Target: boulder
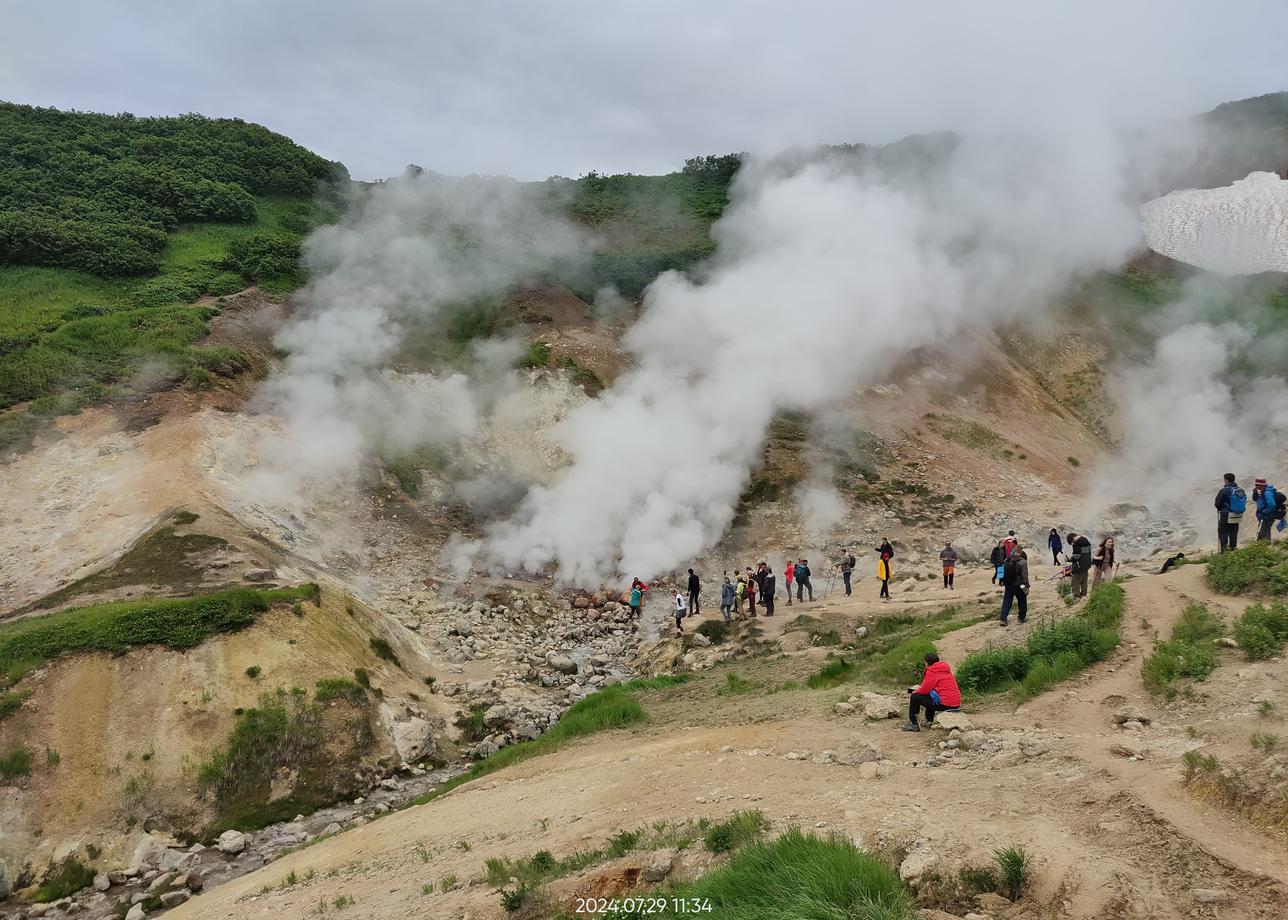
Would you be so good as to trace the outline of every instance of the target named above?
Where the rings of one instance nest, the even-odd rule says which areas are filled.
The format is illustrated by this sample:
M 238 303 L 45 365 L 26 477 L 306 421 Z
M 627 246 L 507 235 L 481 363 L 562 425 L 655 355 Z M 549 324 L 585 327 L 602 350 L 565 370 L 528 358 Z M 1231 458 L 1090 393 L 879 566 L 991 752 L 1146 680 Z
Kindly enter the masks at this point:
M 434 752 L 436 745 L 432 733 L 432 725 L 428 720 L 415 716 L 408 715 L 387 703 L 382 703 L 379 712 L 379 718 L 384 729 L 397 754 L 403 762 L 414 762 Z
M 168 847 L 157 863 L 157 867 L 162 871 L 173 871 L 183 869 L 195 864 L 197 860 L 197 854 Z
M 247 836 L 242 832 L 235 830 L 227 830 L 219 836 L 216 845 L 221 852 L 230 855 L 235 855 L 241 853 L 247 845 Z
M 591 598 L 586 595 L 578 595 L 573 599 L 572 606 L 576 609 L 583 610 L 591 607 L 592 605 Z
M 269 569 L 256 568 L 247 570 L 242 577 L 247 581 L 254 582 L 263 582 L 271 580 L 275 577 L 274 571 Z
M 111 886 L 111 881 L 106 873 L 99 873 L 94 876 L 92 886 L 96 891 L 103 892 L 107 891 Z
M 962 746 L 968 750 L 978 749 L 987 743 L 988 738 L 984 731 L 977 729 L 972 729 L 962 733 L 960 740 Z
M 855 712 L 854 706 L 847 702 L 840 702 L 835 705 L 835 712 L 839 715 L 849 715 Z
M 899 718 L 902 707 L 897 699 L 870 692 L 864 692 L 861 697 L 865 719 L 884 719 Z
M 667 849 L 650 854 L 646 865 L 641 876 L 645 882 L 652 883 L 660 882 L 670 874 L 673 868 L 677 854 L 675 850 Z
M 708 647 L 711 645 L 711 641 L 703 634 L 694 632 L 690 637 L 693 644 L 702 647 Z
M 924 876 L 937 866 L 939 859 L 932 851 L 925 847 L 918 847 L 909 853 L 901 863 L 899 867 L 899 877 L 906 882 L 916 881 Z
M 190 892 L 186 889 L 180 889 L 167 892 L 160 896 L 160 900 L 163 907 L 167 909 L 173 908 L 186 902 L 191 896 Z
M 578 670 L 578 666 L 571 658 L 564 654 L 551 652 L 547 659 L 547 664 L 558 672 L 566 674 L 576 674 Z
M 1150 725 L 1151 719 L 1138 709 L 1133 708 L 1129 708 L 1118 711 L 1113 717 L 1114 722 L 1119 725 L 1123 725 L 1129 722 L 1134 722 L 1143 725 Z
M 950 730 L 955 728 L 959 729 L 963 732 L 968 732 L 973 729 L 973 725 L 964 713 L 958 712 L 943 712 L 936 715 L 935 723 L 946 729 Z
M 1038 739 L 1025 738 L 1020 741 L 1020 749 L 1024 756 L 1029 758 L 1041 756 L 1049 751 L 1049 745 Z
M 175 874 L 166 872 L 158 875 L 150 882 L 147 890 L 152 894 L 167 887 L 175 879 Z
M 1008 899 L 994 892 L 987 892 L 976 895 L 976 906 L 987 913 L 1001 915 L 1005 915 L 1012 911 L 1015 905 Z
M 143 904 L 134 904 L 125 915 L 124 920 L 142 920 L 147 915 L 142 905 Z

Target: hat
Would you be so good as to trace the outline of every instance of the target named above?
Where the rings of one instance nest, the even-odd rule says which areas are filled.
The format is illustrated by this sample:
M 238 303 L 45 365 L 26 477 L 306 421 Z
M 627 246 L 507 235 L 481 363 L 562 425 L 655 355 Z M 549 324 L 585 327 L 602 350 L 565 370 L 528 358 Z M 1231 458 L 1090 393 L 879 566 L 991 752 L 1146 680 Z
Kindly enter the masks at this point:
M 1259 478 L 1254 480 L 1254 487 L 1259 486 L 1263 487 L 1267 485 L 1267 480 L 1263 478 Z

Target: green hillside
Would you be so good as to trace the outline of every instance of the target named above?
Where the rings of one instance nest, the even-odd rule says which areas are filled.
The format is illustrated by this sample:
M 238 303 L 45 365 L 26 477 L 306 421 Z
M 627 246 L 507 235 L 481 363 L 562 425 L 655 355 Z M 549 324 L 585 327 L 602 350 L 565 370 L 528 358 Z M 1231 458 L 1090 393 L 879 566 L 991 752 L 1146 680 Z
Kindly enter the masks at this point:
M 0 452 L 24 445 L 46 420 L 102 398 L 113 386 L 129 379 L 144 361 L 164 360 L 176 380 L 219 358 L 194 347 L 213 308 L 191 306 L 200 296 L 231 294 L 253 283 L 282 293 L 299 285 L 298 251 L 302 236 L 326 215 L 325 194 L 347 180 L 343 168 L 260 126 L 234 120 L 199 117 L 149 118 L 73 113 L 0 103 L 0 410 L 24 404 L 0 416 Z

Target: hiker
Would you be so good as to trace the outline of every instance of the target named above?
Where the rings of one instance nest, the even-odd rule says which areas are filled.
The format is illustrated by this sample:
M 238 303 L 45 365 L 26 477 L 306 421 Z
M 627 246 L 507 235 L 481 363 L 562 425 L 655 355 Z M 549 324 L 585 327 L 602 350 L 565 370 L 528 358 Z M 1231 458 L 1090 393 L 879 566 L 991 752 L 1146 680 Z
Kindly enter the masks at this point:
M 730 622 L 733 609 L 736 602 L 735 589 L 727 574 L 724 577 L 721 592 L 721 613 L 725 622 Z
M 1007 537 L 1002 541 L 1003 551 L 1003 558 L 1004 560 L 1010 556 L 1018 544 L 1018 541 L 1013 530 L 1010 530 Z
M 1112 581 L 1115 568 L 1115 542 L 1112 536 L 1104 538 L 1092 557 L 1093 570 L 1091 587 L 1092 591 L 1101 584 L 1102 580 Z
M 1214 504 L 1218 514 L 1218 534 L 1219 552 L 1237 549 L 1239 524 L 1246 509 L 1247 500 L 1245 491 L 1239 487 L 1234 473 L 1225 473 L 1223 485 L 1217 494 Z
M 957 553 L 949 540 L 939 555 L 943 568 L 943 587 L 946 589 L 954 589 L 955 568 L 957 561 Z
M 774 616 L 774 611 L 776 587 L 776 580 L 775 576 L 768 566 L 762 563 L 764 573 L 764 577 L 760 587 L 761 601 L 764 608 L 766 617 Z
M 879 597 L 886 601 L 890 601 L 889 587 L 889 583 L 892 573 L 890 560 L 890 556 L 882 551 L 877 563 L 877 578 L 881 585 Z
M 1085 597 L 1087 593 L 1087 581 L 1092 559 L 1092 550 L 1090 541 L 1085 537 L 1071 532 L 1066 538 L 1070 549 L 1071 563 L 1071 584 L 1072 596 L 1076 598 Z
M 1048 538 L 1048 544 L 1053 556 L 1053 565 L 1060 566 L 1060 555 L 1063 550 L 1064 546 L 1060 536 L 1056 528 L 1052 528 Z
M 790 555 L 786 556 L 787 561 L 784 572 L 784 577 L 786 589 L 787 606 L 792 606 L 793 583 L 795 578 L 795 566 L 791 560 Z
M 700 612 L 700 603 L 699 599 L 700 589 L 700 580 L 691 567 L 688 571 L 688 610 L 691 615 L 698 615 Z
M 1007 627 L 1010 610 L 1013 603 L 1018 603 L 1018 622 L 1024 624 L 1027 618 L 1027 593 L 1029 589 L 1029 572 L 1026 552 L 1017 542 L 1004 564 L 1003 586 L 1004 590 L 999 620 L 1002 627 Z
M 639 579 L 635 577 L 632 582 L 632 586 L 630 594 L 630 607 L 633 618 L 637 619 L 641 616 L 644 594 L 649 587 Z
M 683 635 L 682 622 L 688 611 L 688 603 L 684 595 L 679 592 L 675 593 L 675 608 L 674 612 L 677 638 Z
M 845 596 L 852 596 L 852 589 L 851 585 L 852 573 L 856 563 L 855 557 L 849 552 L 848 548 L 842 547 L 840 558 L 836 564 L 840 570 L 844 586 Z
M 883 542 L 877 549 L 878 553 L 885 554 L 891 561 L 895 555 L 895 551 L 888 538 L 883 538 Z
M 753 618 L 757 617 L 756 608 L 756 601 L 757 583 L 750 567 L 746 568 L 746 594 L 748 602 L 748 608 L 749 616 Z
M 814 601 L 812 590 L 811 573 L 806 559 L 801 558 L 796 565 L 794 574 L 797 588 L 796 600 L 803 601 L 803 595 L 807 590 L 810 602 Z
M 991 583 L 995 585 L 1000 584 L 1003 572 L 1002 566 L 1005 559 L 1005 552 L 1003 546 L 1003 542 L 999 540 L 991 552 L 990 557 L 990 562 L 993 568 Z
M 903 731 L 919 732 L 918 709 L 924 709 L 927 727 L 932 726 L 936 712 L 959 709 L 961 702 L 961 694 L 950 667 L 933 652 L 924 654 L 926 667 L 923 680 L 917 688 L 909 688 L 909 722 L 903 726 Z
M 744 609 L 743 602 L 746 596 L 747 588 L 745 576 L 741 573 L 737 573 L 735 589 L 737 619 L 744 619 Z
M 1185 559 L 1185 554 L 1182 551 L 1166 559 L 1158 574 L 1165 574 L 1173 567 L 1179 564 L 1180 560 Z
M 1264 478 L 1254 479 L 1253 499 L 1255 504 L 1258 527 L 1257 540 L 1268 542 L 1272 540 L 1271 530 L 1277 520 L 1282 521 L 1285 516 L 1285 498 L 1273 485 L 1269 485 Z

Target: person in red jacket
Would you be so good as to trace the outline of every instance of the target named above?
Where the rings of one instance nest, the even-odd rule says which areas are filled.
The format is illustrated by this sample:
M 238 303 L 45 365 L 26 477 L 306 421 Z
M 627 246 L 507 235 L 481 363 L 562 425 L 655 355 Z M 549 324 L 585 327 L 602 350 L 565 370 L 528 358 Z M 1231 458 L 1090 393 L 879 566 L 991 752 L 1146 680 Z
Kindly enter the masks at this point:
M 947 663 L 941 661 L 935 653 L 927 653 L 924 657 L 926 668 L 923 681 L 917 688 L 909 688 L 909 722 L 903 727 L 904 731 L 919 732 L 920 728 L 918 722 L 918 710 L 924 708 L 927 726 L 933 724 L 934 718 L 936 712 L 959 708 L 961 703 L 961 695 L 956 681 Z

